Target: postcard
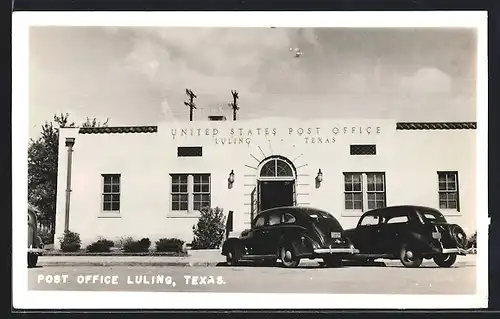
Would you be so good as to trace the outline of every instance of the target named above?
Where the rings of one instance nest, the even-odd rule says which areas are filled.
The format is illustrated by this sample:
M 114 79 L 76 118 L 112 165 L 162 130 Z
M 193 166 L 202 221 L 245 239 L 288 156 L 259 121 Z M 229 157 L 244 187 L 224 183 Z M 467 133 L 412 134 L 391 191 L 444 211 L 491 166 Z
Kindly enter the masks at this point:
M 224 309 L 481 308 L 487 305 L 488 212 L 487 207 L 487 93 L 486 14 L 482 12 L 197 12 L 185 13 L 21 12 L 13 15 L 13 287 L 15 308 Z M 21 224 L 22 211 L 27 211 L 28 227 Z

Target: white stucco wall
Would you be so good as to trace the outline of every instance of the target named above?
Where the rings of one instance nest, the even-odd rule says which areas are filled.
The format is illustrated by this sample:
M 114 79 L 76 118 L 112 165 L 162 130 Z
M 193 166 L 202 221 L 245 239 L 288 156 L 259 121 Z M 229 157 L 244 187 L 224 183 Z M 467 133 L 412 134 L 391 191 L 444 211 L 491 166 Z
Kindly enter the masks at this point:
M 57 201 L 56 236 L 60 236 L 64 230 L 65 195 L 67 152 L 64 143 L 66 137 L 75 137 L 70 216 L 70 230 L 80 233 L 84 246 L 101 236 L 112 240 L 122 236 L 148 237 L 153 241 L 161 237 L 177 237 L 188 241 L 192 240 L 192 225 L 197 222 L 198 212 L 180 213 L 170 211 L 170 173 L 211 173 L 211 205 L 234 211 L 234 231 L 240 231 L 248 227 L 250 215 L 250 194 L 256 184 L 257 167 L 260 160 L 271 155 L 282 155 L 292 161 L 297 170 L 297 204 L 317 207 L 331 212 L 338 217 L 344 228 L 353 227 L 360 216 L 344 210 L 343 172 L 385 172 L 387 205 L 410 204 L 438 207 L 438 187 L 437 170 L 458 171 L 460 187 L 460 211 L 444 212 L 452 222 L 460 223 L 470 233 L 475 230 L 475 130 L 415 131 L 396 131 L 396 121 L 388 120 L 286 120 L 280 117 L 249 121 L 161 123 L 157 133 L 79 134 L 77 129 L 61 129 L 60 138 L 59 175 Z M 101 213 L 102 174 L 121 173 L 121 208 L 119 214 Z M 350 144 L 377 144 L 377 156 L 351 156 L 349 150 Z M 203 157 L 177 157 L 177 146 L 203 146 Z M 318 189 L 315 184 L 315 177 L 320 168 L 325 178 Z M 235 183 L 229 189 L 227 179 L 232 169 L 235 174 Z

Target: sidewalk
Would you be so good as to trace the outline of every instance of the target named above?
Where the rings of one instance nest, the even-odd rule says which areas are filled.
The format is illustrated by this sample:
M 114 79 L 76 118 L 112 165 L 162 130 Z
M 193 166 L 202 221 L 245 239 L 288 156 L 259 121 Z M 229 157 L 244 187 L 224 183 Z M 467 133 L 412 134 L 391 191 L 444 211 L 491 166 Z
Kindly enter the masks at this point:
M 189 256 L 183 257 L 155 256 L 40 256 L 38 266 L 131 266 L 180 266 L 189 267 L 196 266 L 213 267 L 225 262 L 225 257 L 221 255 L 220 250 L 190 250 Z M 459 256 L 457 263 L 458 266 L 475 266 L 476 262 L 476 255 L 468 255 L 466 256 Z M 382 266 L 392 267 L 401 265 L 398 260 L 381 260 L 375 264 Z M 303 260 L 300 265 L 311 264 L 317 264 L 317 261 L 311 260 Z M 424 264 L 432 263 L 432 261 L 424 261 Z
M 221 262 L 225 262 L 225 257 L 221 255 L 219 248 L 214 250 L 192 250 L 188 251 L 189 255 L 184 257 L 162 256 L 39 256 L 38 266 L 215 266 Z

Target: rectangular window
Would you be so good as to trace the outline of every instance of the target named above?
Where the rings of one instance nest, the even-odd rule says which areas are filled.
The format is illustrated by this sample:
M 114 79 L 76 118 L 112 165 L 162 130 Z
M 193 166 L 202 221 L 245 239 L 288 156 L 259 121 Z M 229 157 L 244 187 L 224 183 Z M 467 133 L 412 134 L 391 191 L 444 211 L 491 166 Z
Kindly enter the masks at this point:
M 121 174 L 102 174 L 103 183 L 102 202 L 102 210 L 106 212 L 116 212 L 120 211 L 120 190 Z
M 211 203 L 211 185 L 210 174 L 171 174 L 171 211 L 189 211 L 193 210 L 198 211 L 205 207 L 210 207 Z
M 385 173 L 367 173 L 367 194 L 368 208 L 369 210 L 374 209 L 383 208 L 386 206 L 385 193 Z
M 202 147 L 178 147 L 178 157 L 201 157 L 202 155 Z
M 363 210 L 363 200 L 362 173 L 344 173 L 345 200 L 345 208 L 349 210 Z
M 208 116 L 209 120 L 212 121 L 224 121 L 226 120 L 226 116 Z
M 439 197 L 439 205 L 440 209 L 450 209 L 459 211 L 459 199 L 458 176 L 458 172 L 438 172 L 438 181 L 439 189 L 438 187 Z
M 368 145 L 350 145 L 350 155 L 376 155 L 376 145 L 372 144 Z
M 171 189 L 171 207 L 172 211 L 188 211 L 188 175 L 182 174 L 177 174 L 175 175 L 171 175 L 172 186 Z
M 344 206 L 346 210 L 360 210 L 360 211 L 376 209 L 386 207 L 386 196 L 385 177 L 385 173 L 369 173 L 358 172 L 354 173 L 344 173 Z
M 205 207 L 210 207 L 210 178 L 210 174 L 201 174 L 197 175 L 193 175 L 193 210 L 200 210 Z

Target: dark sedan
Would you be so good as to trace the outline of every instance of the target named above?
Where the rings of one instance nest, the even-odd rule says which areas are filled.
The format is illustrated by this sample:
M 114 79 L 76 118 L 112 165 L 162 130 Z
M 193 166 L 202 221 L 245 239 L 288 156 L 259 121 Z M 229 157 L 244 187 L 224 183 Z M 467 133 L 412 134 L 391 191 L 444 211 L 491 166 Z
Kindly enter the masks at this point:
M 419 267 L 424 259 L 433 259 L 439 267 L 450 267 L 455 263 L 457 256 L 466 254 L 467 238 L 463 229 L 457 224 L 448 223 L 442 213 L 436 209 L 428 207 L 409 206 L 395 206 L 383 208 L 366 212 L 361 217 L 356 228 L 345 230 L 346 234 L 360 251 L 357 257 L 372 260 L 379 258 L 399 259 L 405 267 Z
M 327 266 L 340 266 L 343 257 L 354 254 L 358 252 L 344 234 L 344 230 L 337 220 L 330 214 L 324 211 L 312 208 L 302 207 L 280 207 L 263 211 L 254 218 L 251 224 L 251 229 L 243 231 L 238 238 L 228 238 L 223 244 L 222 255 L 226 256 L 228 265 L 233 265 L 242 260 L 258 260 L 275 262 L 279 259 L 284 267 L 292 268 L 297 266 L 302 258 L 314 259 L 322 258 Z
M 28 255 L 27 253 L 28 266 L 30 268 L 35 267 L 38 261 L 38 257 L 43 254 L 44 251 L 43 247 L 43 243 L 38 233 L 37 223 L 37 219 L 36 215 L 37 211 L 32 205 L 28 205 Z

